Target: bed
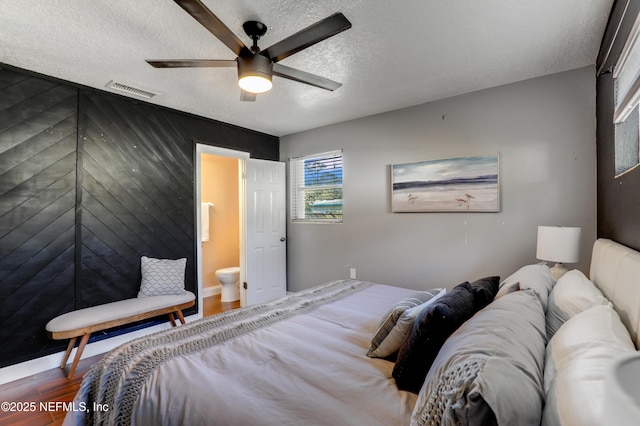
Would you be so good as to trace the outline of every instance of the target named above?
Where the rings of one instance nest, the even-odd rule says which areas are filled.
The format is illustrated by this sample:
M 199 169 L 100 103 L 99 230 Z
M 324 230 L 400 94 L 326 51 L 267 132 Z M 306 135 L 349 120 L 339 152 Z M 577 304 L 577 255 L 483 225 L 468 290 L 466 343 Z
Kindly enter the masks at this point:
M 573 270 L 555 283 L 545 264 L 526 265 L 500 282 L 496 276 L 461 284 L 449 290 L 433 289 L 425 292 L 353 280 L 333 281 L 266 304 L 231 311 L 128 342 L 106 354 L 85 376 L 64 424 L 121 424 L 320 425 L 543 424 L 579 425 L 602 424 L 603 382 L 609 360 L 636 350 L 640 325 L 640 253 L 603 238 L 594 244 L 590 280 Z

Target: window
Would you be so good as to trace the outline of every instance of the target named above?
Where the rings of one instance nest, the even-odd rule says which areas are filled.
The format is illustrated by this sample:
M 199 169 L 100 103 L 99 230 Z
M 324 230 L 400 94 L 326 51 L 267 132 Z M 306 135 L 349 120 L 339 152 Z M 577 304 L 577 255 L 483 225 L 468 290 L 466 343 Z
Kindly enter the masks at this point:
M 614 92 L 615 153 L 615 172 L 617 177 L 638 166 L 640 159 L 640 127 L 639 114 L 640 92 L 640 14 L 636 20 L 629 37 L 624 47 L 614 71 Z
M 290 208 L 291 220 L 295 222 L 318 222 L 341 223 L 343 216 L 343 172 L 342 151 L 340 150 L 290 159 L 290 196 L 291 204 Z

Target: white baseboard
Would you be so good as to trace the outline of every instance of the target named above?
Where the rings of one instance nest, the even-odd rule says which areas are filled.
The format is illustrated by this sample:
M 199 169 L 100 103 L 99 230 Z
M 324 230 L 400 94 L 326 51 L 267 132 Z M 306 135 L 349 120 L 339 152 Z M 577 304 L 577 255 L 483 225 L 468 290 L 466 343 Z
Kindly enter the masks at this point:
M 204 298 L 220 294 L 221 292 L 221 286 L 222 285 L 218 284 L 216 285 L 206 286 L 202 288 L 202 297 Z
M 0 384 L 4 384 L 54 368 L 58 368 L 64 355 L 64 351 L 2 368 L 0 368 Z M 87 358 L 104 353 L 127 341 L 150 334 L 157 331 L 171 328 L 170 322 L 167 322 L 102 340 L 88 344 L 85 348 L 82 354 L 81 359 Z M 77 348 L 75 348 L 70 355 L 67 367 L 67 371 L 75 355 Z M 198 319 L 198 315 L 191 315 L 185 318 L 186 323 Z

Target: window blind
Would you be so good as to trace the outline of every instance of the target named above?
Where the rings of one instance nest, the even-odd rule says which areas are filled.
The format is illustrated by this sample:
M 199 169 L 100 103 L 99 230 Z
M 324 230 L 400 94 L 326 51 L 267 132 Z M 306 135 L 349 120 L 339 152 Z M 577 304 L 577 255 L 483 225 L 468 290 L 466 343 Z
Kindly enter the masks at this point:
M 615 127 L 615 178 L 619 177 L 636 168 L 640 165 L 640 131 L 639 110 L 638 106 L 640 102 L 640 13 L 636 20 L 616 65 L 613 75 L 614 81 L 614 113 L 613 120 Z
M 342 222 L 343 216 L 343 161 L 342 150 L 339 150 L 290 159 L 290 216 L 292 221 L 303 222 L 327 222 L 331 223 Z
M 615 89 L 615 102 L 614 123 L 621 123 L 631 114 L 640 101 L 640 14 L 638 16 L 616 66 L 613 74 Z

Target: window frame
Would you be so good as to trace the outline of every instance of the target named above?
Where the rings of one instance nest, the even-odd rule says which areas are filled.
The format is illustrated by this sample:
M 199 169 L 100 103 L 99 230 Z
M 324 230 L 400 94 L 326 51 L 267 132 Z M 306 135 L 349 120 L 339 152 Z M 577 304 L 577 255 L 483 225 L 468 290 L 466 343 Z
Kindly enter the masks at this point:
M 638 110 L 640 103 L 640 14 L 638 14 L 613 71 L 614 97 L 613 105 L 614 109 L 613 117 L 615 152 L 615 179 L 639 167 L 640 165 L 640 125 L 637 129 L 629 126 L 628 119 L 631 123 L 638 122 Z
M 324 152 L 317 153 L 289 159 L 289 180 L 290 186 L 289 191 L 290 201 L 289 205 L 290 211 L 290 223 L 309 223 L 332 224 L 343 223 L 344 213 L 344 160 L 343 149 Z M 340 189 L 341 193 L 341 212 L 339 216 L 334 218 L 328 217 L 307 217 L 305 201 L 306 192 L 310 190 L 330 190 L 332 189 Z M 321 185 L 317 185 L 305 186 L 304 177 L 305 173 L 303 168 L 306 161 L 314 159 L 328 159 L 338 156 L 341 170 L 340 177 L 340 183 L 329 183 Z
M 633 59 L 637 60 L 636 55 L 631 54 L 640 52 L 640 14 L 638 14 L 635 22 L 613 71 L 614 87 L 614 123 L 618 123 L 623 122 L 638 104 L 640 101 L 640 63 L 632 64 Z M 635 65 L 635 73 L 626 86 L 621 99 L 619 99 L 618 88 L 618 83 L 623 73 L 628 72 L 628 67 Z

